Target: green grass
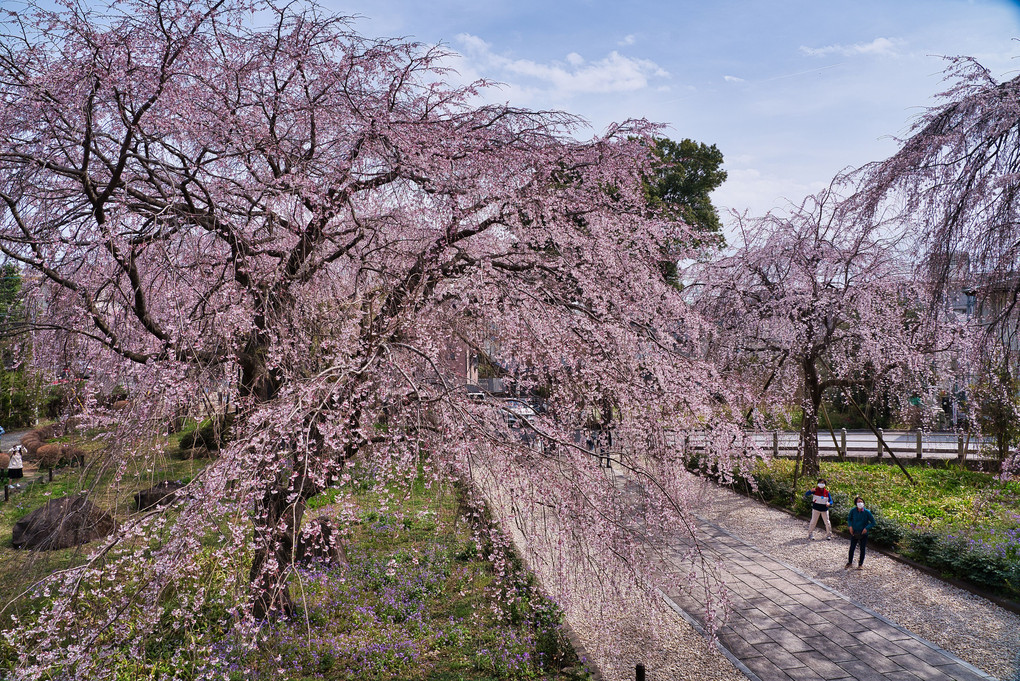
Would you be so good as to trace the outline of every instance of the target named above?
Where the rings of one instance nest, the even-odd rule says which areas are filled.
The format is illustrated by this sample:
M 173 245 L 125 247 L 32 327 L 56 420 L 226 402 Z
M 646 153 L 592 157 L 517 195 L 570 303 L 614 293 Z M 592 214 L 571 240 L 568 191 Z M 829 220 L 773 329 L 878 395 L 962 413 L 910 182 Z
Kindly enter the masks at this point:
M 8 629 L 12 616 L 25 616 L 30 602 L 22 596 L 35 584 L 54 572 L 82 564 L 90 546 L 49 551 L 15 550 L 11 544 L 13 528 L 18 521 L 50 500 L 88 490 L 91 501 L 119 520 L 134 511 L 133 494 L 163 480 L 189 480 L 208 462 L 176 461 L 158 455 L 139 445 L 137 458 L 119 475 L 100 458 L 98 445 L 85 445 L 88 453 L 86 467 L 67 466 L 55 469 L 53 480 L 49 482 L 46 470 L 27 475 L 21 481 L 22 488 L 11 491 L 8 502 L 0 501 L 0 629 Z
M 916 484 L 911 483 L 897 466 L 848 462 L 821 462 L 821 476 L 826 478 L 838 510 L 848 511 L 855 495 L 863 496 L 870 508 L 903 525 L 948 532 L 962 528 L 1017 528 L 1020 512 L 1020 481 L 997 481 L 993 475 L 950 467 L 913 466 L 908 469 Z M 783 459 L 759 464 L 756 475 L 770 478 L 786 488 L 792 487 L 793 461 Z M 814 481 L 801 479 L 798 483 L 798 493 L 813 487 Z

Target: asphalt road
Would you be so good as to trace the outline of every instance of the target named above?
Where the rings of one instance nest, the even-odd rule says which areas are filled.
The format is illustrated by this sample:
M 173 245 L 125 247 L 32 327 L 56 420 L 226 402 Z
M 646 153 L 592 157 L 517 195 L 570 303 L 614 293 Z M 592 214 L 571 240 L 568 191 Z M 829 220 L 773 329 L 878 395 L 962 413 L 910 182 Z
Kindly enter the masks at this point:
M 19 443 L 22 436 L 27 433 L 31 429 L 20 429 L 16 430 L 10 430 L 1 435 L 0 436 L 0 450 L 5 451 L 9 451 L 14 446 Z

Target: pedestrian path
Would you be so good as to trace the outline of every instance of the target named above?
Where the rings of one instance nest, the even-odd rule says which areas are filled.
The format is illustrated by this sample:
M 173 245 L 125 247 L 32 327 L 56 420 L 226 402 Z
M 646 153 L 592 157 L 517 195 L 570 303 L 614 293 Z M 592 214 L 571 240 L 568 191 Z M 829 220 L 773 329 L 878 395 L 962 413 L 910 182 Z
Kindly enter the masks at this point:
M 14 430 L 10 430 L 0 435 L 0 450 L 5 451 L 9 451 L 12 447 L 20 442 L 20 438 L 29 431 L 26 429 L 16 429 Z
M 769 555 L 714 524 L 701 520 L 699 524 L 702 549 L 722 567 L 732 610 L 725 625 L 718 630 L 719 642 L 737 666 L 754 681 L 801 681 L 820 679 L 827 681 L 989 681 L 993 677 Z M 664 590 L 665 601 L 698 626 L 703 626 L 704 593 L 684 593 L 677 589 Z M 666 559 L 684 572 L 680 551 L 669 551 Z

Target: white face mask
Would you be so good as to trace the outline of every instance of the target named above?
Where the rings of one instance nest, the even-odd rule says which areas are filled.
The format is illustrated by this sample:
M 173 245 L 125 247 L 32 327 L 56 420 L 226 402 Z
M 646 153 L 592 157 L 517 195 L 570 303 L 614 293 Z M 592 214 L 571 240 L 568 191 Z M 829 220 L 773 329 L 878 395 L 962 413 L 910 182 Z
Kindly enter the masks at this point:
M 818 487 L 821 489 L 823 489 L 826 487 L 825 483 L 818 483 Z
M 858 502 L 856 505 L 859 510 L 863 510 L 865 505 L 864 504 L 863 502 Z

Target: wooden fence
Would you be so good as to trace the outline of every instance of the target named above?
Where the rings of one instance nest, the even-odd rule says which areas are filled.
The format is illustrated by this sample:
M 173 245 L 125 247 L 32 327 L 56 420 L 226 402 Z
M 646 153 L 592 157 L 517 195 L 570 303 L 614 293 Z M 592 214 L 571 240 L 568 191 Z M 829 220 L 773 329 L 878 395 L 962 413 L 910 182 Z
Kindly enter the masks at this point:
M 871 431 L 851 431 L 841 429 L 834 432 L 824 430 L 818 435 L 819 455 L 828 458 L 872 460 L 879 458 L 891 459 L 889 449 L 899 460 L 982 461 L 995 461 L 992 438 L 976 436 L 968 433 L 888 430 L 878 429 L 877 435 Z M 752 442 L 765 453 L 777 457 L 795 457 L 801 449 L 800 433 L 787 431 L 744 431 L 743 437 Z M 593 449 L 599 456 L 617 460 L 621 457 L 638 455 L 643 448 L 640 442 L 629 442 L 627 438 L 618 434 L 600 433 L 589 439 Z M 685 433 L 670 433 L 667 444 L 671 447 L 695 452 L 724 445 L 716 439 L 714 443 L 706 432 L 693 431 Z M 729 446 L 743 446 L 734 440 Z
M 842 429 L 836 431 L 823 431 L 818 434 L 819 454 L 823 456 L 833 456 L 841 458 L 874 458 L 889 457 L 889 449 L 899 458 L 951 460 L 982 459 L 995 458 L 991 451 L 993 443 L 991 438 L 974 436 L 968 433 L 884 430 L 878 428 L 878 434 L 868 431 L 849 431 Z M 774 431 L 746 433 L 759 447 L 775 456 L 795 456 L 801 446 L 799 432 Z

